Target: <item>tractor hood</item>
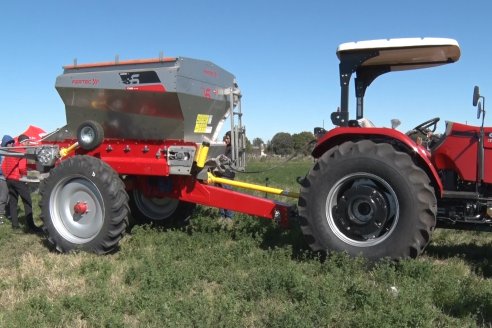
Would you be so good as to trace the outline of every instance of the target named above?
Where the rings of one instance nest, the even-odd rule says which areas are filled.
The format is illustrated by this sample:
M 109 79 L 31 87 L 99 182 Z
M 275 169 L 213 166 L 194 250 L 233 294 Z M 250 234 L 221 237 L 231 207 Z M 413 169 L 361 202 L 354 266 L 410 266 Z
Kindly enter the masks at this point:
M 402 38 L 398 39 L 387 39 L 342 43 L 337 49 L 337 55 L 340 61 L 339 67 L 340 71 L 341 99 L 340 110 L 331 114 L 333 124 L 341 126 L 347 126 L 349 121 L 348 108 L 348 87 L 352 74 L 356 72 L 355 87 L 355 92 L 357 99 L 357 110 L 356 119 L 363 118 L 363 98 L 367 87 L 379 76 L 388 72 L 431 67 L 456 62 L 460 57 L 460 49 L 457 41 L 445 38 Z

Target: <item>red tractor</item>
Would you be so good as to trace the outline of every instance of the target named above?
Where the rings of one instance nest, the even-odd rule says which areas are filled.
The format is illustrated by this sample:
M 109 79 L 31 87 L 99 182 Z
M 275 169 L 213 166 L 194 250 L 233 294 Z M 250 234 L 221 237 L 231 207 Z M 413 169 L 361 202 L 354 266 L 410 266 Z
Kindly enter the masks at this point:
M 492 231 L 492 128 L 483 127 L 485 111 L 483 106 L 484 100 L 476 86 L 473 97 L 473 105 L 478 107 L 478 118 L 482 118 L 482 126 L 473 126 L 447 121 L 445 131 L 441 136 L 434 135 L 439 118 L 434 118 L 420 124 L 407 134 L 400 132 L 393 128 L 376 127 L 364 117 L 363 101 L 366 88 L 379 76 L 388 72 L 430 67 L 455 62 L 460 58 L 460 49 L 456 40 L 432 38 L 410 38 L 367 41 L 341 44 L 337 51 L 340 62 L 341 108 L 330 116 L 335 127 L 329 131 L 314 129 L 319 140 L 312 154 L 318 161 L 302 181 L 298 207 L 302 229 L 311 247 L 316 250 L 332 250 L 345 251 L 354 256 L 361 255 L 370 259 L 417 257 L 429 242 L 435 227 Z M 356 107 L 355 117 L 349 117 L 349 84 L 352 73 L 356 73 L 355 83 Z

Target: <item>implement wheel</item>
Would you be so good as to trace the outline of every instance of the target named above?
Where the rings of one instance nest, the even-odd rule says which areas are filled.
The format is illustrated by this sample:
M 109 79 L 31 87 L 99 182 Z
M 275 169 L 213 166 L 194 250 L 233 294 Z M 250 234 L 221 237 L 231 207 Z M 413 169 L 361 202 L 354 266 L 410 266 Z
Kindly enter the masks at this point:
M 325 250 L 345 251 L 354 256 L 361 255 L 372 260 L 388 257 L 394 259 L 418 256 L 428 243 L 436 223 L 436 200 L 434 192 L 430 186 L 428 177 L 424 171 L 415 165 L 407 154 L 396 150 L 389 144 L 377 144 L 368 140 L 356 142 L 347 142 L 331 149 L 321 156 L 302 184 L 299 202 L 299 212 L 301 219 L 301 228 L 312 250 Z
M 130 205 L 132 216 L 137 223 L 145 224 L 146 223 L 151 223 L 157 226 L 169 227 L 174 226 L 182 226 L 188 224 L 190 218 L 194 211 L 196 204 L 184 202 L 177 199 L 169 198 L 152 198 L 144 196 L 140 190 L 135 189 L 130 194 Z
M 104 138 L 104 132 L 103 128 L 99 123 L 94 121 L 89 120 L 80 124 L 77 130 L 77 138 L 79 145 L 82 149 L 90 151 L 96 148 L 103 142 Z
M 44 181 L 41 191 L 41 211 L 45 231 L 48 235 L 49 242 L 60 252 L 67 252 L 73 250 L 81 250 L 101 254 L 109 252 L 115 249 L 123 235 L 128 224 L 128 197 L 123 183 L 115 171 L 101 160 L 90 156 L 75 156 L 62 162 L 50 172 L 49 177 Z

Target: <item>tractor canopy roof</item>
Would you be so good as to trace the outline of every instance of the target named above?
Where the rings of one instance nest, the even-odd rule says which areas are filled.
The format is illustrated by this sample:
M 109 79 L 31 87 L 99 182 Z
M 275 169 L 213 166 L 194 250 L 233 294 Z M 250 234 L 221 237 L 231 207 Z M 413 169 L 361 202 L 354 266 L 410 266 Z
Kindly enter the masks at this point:
M 332 121 L 334 125 L 345 126 L 349 125 L 348 114 L 348 88 L 352 73 L 356 72 L 355 91 L 357 99 L 357 119 L 363 118 L 363 98 L 367 87 L 380 75 L 389 72 L 431 67 L 456 62 L 460 56 L 460 50 L 458 42 L 452 39 L 442 38 L 400 38 L 398 39 L 388 39 L 343 43 L 337 49 L 337 55 L 340 61 L 341 102 L 339 111 L 332 113 Z
M 440 65 L 457 61 L 460 56 L 460 49 L 458 43 L 454 39 L 436 38 L 401 38 L 399 39 L 386 39 L 344 43 L 337 48 L 337 55 L 341 62 L 345 60 L 353 54 L 360 54 L 368 59 L 361 61 L 358 68 L 380 66 L 389 67 L 391 71 L 423 68 Z

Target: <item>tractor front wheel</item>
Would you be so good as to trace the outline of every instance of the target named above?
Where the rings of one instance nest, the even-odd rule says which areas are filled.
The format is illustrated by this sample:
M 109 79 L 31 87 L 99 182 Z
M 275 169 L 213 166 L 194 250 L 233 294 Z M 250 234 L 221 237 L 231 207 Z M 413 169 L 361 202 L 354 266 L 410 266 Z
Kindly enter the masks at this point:
M 303 181 L 298 205 L 302 231 L 313 250 L 325 250 L 345 251 L 354 256 L 361 255 L 372 260 L 388 257 L 393 259 L 418 256 L 428 243 L 436 222 L 436 197 L 429 183 L 429 179 L 425 172 L 414 164 L 407 154 L 396 150 L 390 145 L 385 143 L 377 144 L 368 140 L 356 142 L 347 142 L 331 149 L 322 155 Z

